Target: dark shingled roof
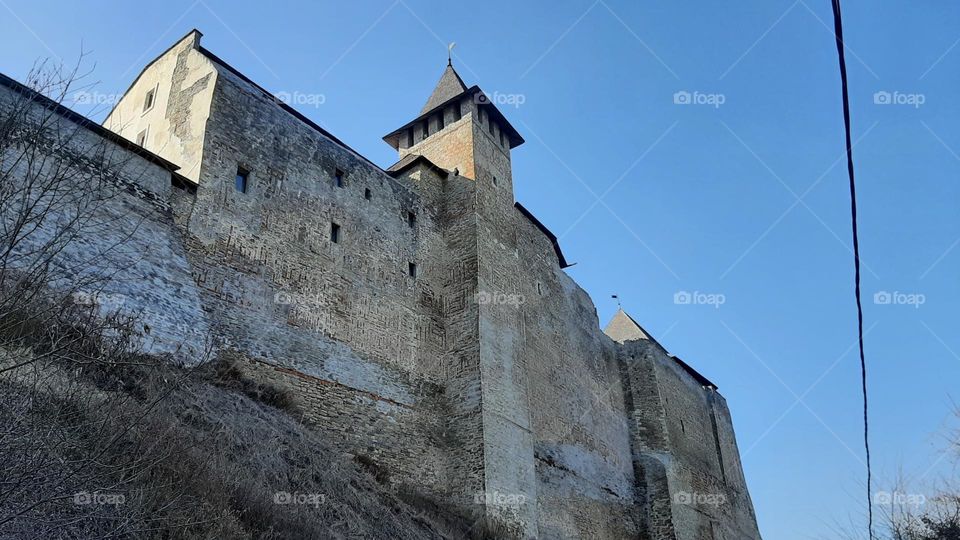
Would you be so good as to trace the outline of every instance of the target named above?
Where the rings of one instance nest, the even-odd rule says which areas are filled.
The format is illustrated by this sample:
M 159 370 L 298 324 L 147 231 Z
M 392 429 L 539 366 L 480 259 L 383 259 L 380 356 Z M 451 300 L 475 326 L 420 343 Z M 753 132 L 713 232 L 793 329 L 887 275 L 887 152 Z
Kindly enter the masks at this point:
M 385 170 L 391 176 L 395 178 L 409 168 L 418 163 L 422 163 L 432 170 L 442 178 L 446 178 L 449 172 L 433 163 L 427 158 L 418 154 L 409 154 Z
M 456 72 L 449 62 L 433 92 L 422 109 L 420 114 L 422 115 L 429 112 L 453 98 L 460 95 L 467 90 L 467 86 Z

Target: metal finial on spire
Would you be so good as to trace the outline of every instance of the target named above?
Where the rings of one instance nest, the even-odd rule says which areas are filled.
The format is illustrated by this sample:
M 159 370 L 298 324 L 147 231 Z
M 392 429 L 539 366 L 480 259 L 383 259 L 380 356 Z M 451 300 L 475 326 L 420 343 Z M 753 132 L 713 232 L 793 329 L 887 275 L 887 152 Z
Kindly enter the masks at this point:
M 456 44 L 455 42 L 450 42 L 448 45 L 448 65 L 452 66 L 452 51 Z
M 614 294 L 615 295 L 611 295 L 612 298 L 617 300 L 618 308 L 622 309 L 622 306 L 619 298 L 618 295 Z

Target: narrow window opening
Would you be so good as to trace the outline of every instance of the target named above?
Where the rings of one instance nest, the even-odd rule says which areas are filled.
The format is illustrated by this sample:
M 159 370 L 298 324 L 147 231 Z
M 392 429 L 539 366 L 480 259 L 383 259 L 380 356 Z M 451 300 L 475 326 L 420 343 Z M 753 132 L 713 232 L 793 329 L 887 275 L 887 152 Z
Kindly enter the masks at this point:
M 407 146 L 411 148 L 414 144 L 414 131 L 412 127 L 407 129 Z
M 235 187 L 236 191 L 243 193 L 247 193 L 249 172 L 241 167 L 238 167 L 236 175 L 235 183 Z
M 422 140 L 427 138 L 429 135 L 429 121 L 425 119 L 422 123 Z
M 490 135 L 494 135 L 494 133 L 495 123 L 491 121 L 488 124 L 488 130 L 490 134 Z
M 156 89 L 155 88 L 148 91 L 145 97 L 143 109 L 144 112 L 152 108 L 154 104 L 155 98 Z
M 680 420 L 681 431 L 684 433 L 685 433 L 685 426 L 683 420 Z
M 408 222 L 409 227 L 413 228 L 416 224 L 416 215 L 412 212 L 408 212 L 407 220 Z
M 339 188 L 344 187 L 344 172 L 339 169 L 335 169 L 335 186 Z
M 542 290 L 542 286 L 541 282 L 537 281 L 536 283 L 536 287 L 538 295 L 542 295 L 543 294 Z
M 455 121 L 459 121 L 462 117 L 462 111 L 461 104 L 458 100 L 453 106 L 454 119 Z
M 137 135 L 136 140 L 136 144 L 142 147 L 146 145 L 145 144 L 147 139 L 148 129 L 144 129 Z
M 505 147 L 505 139 L 502 129 L 499 134 L 500 145 L 503 147 Z
M 444 115 L 442 109 L 441 111 L 437 117 L 437 127 L 438 131 L 443 129 L 445 124 L 444 123 Z
M 370 189 L 368 188 L 366 188 L 364 192 L 364 198 L 367 200 L 371 200 L 372 196 L 372 193 Z
M 340 239 L 340 234 L 341 228 L 339 224 L 331 222 L 330 235 L 330 239 L 332 243 L 339 243 Z
M 408 273 L 410 277 L 416 278 L 417 276 L 417 266 L 414 262 L 410 262 L 408 266 Z
M 498 180 L 496 176 L 497 175 L 493 175 L 492 180 L 494 185 L 498 185 Z

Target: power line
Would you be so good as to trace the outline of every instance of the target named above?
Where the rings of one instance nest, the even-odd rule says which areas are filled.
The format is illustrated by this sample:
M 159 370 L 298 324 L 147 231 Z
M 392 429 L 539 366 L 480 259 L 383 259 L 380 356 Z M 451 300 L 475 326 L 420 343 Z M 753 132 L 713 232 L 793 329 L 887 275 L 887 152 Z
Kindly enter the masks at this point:
M 838 53 L 841 81 L 847 162 L 850 192 L 853 245 L 855 274 L 855 292 L 858 320 L 858 334 L 863 404 L 864 445 L 866 454 L 867 484 L 868 531 L 869 539 L 873 540 L 872 478 L 870 459 L 868 409 L 866 366 L 864 348 L 863 317 L 861 294 L 861 280 L 857 216 L 856 190 L 852 149 L 850 113 L 848 87 L 842 30 L 842 22 L 840 0 L 832 0 L 835 28 L 835 36 Z

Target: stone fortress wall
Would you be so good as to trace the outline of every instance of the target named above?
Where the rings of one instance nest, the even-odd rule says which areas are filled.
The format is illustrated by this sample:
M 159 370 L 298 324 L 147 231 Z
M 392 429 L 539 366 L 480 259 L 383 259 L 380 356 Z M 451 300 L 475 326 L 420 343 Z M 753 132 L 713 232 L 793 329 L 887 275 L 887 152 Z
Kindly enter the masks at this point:
M 604 334 L 591 299 L 563 270 L 564 259 L 550 232 L 514 202 L 510 151 L 523 140 L 475 87 L 468 90 L 450 66 L 421 116 L 384 139 L 397 148 L 400 162 L 383 171 L 201 46 L 199 32 L 192 31 L 145 68 L 103 125 L 180 167 L 187 189 L 155 188 L 169 206 L 151 219 L 161 233 L 143 241 L 176 247 L 156 254 L 155 267 L 177 264 L 179 285 L 162 284 L 187 305 L 171 307 L 180 321 L 157 321 L 158 332 L 177 333 L 187 320 L 211 339 L 218 354 L 234 358 L 248 375 L 291 390 L 306 419 L 350 454 L 366 456 L 395 482 L 407 484 L 446 504 L 507 523 L 524 537 L 719 539 L 759 538 L 737 451 L 729 410 L 711 383 L 667 353 L 622 311 Z M 129 286 L 123 293 L 150 303 L 143 287 Z M 246 192 L 237 189 L 237 171 L 246 174 Z

